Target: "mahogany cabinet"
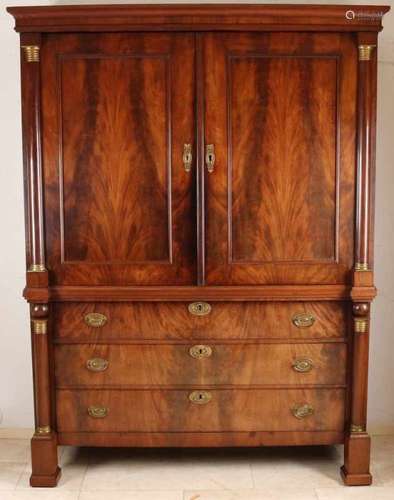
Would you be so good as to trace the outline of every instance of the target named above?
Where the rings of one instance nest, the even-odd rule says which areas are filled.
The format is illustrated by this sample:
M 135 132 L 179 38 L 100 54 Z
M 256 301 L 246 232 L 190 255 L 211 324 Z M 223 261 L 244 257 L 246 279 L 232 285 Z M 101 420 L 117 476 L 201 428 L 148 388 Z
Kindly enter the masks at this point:
M 32 439 L 32 486 L 55 486 L 60 474 L 57 459 L 57 445 L 106 446 L 239 446 L 345 444 L 343 479 L 349 485 L 370 484 L 369 460 L 370 438 L 366 431 L 367 379 L 370 304 L 375 295 L 373 267 L 377 35 L 386 6 L 205 5 L 10 7 L 20 34 L 26 230 L 27 284 L 24 293 L 31 310 L 36 431 Z

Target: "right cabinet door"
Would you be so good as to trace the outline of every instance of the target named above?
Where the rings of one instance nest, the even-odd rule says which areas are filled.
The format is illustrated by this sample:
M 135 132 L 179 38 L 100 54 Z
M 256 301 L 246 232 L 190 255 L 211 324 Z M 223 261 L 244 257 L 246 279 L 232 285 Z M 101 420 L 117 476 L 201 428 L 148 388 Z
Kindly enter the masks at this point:
M 231 34 L 208 34 L 204 36 L 204 69 L 205 145 L 213 145 L 216 158 L 213 172 L 205 169 L 206 211 L 206 284 L 339 284 L 348 282 L 353 261 L 355 194 L 357 48 L 351 34 L 269 33 Z

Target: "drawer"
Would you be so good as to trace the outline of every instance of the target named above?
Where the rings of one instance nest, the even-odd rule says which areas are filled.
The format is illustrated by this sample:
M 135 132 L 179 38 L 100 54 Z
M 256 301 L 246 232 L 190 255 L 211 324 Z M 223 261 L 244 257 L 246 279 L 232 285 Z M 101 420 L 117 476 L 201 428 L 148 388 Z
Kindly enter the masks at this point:
M 132 303 L 58 303 L 54 305 L 54 321 L 55 337 L 59 340 L 71 340 L 83 342 L 101 342 L 126 339 L 148 340 L 210 339 L 225 339 L 292 338 L 296 339 L 329 338 L 338 338 L 346 336 L 347 316 L 347 308 L 344 302 L 216 302 L 209 303 L 208 313 L 204 315 L 190 313 L 190 303 L 168 302 L 134 302 Z
M 341 343 L 289 344 L 196 344 L 155 345 L 139 344 L 117 345 L 82 345 L 64 344 L 55 346 L 55 363 L 56 383 L 58 387 L 137 385 L 147 386 L 180 385 L 254 385 L 287 384 L 344 385 L 346 381 L 346 345 Z
M 281 431 L 342 431 L 344 427 L 345 390 L 341 389 L 247 389 L 196 391 L 174 390 L 65 390 L 57 390 L 57 423 L 59 432 L 168 432 Z

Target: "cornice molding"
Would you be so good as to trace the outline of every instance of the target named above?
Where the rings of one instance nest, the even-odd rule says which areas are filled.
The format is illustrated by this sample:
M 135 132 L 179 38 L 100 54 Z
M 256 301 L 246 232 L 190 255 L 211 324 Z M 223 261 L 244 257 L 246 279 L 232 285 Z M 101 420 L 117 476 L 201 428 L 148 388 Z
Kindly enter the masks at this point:
M 64 32 L 133 31 L 183 31 L 242 30 L 251 29 L 259 31 L 294 31 L 302 29 L 304 31 L 380 31 L 382 27 L 382 17 L 390 8 L 389 6 L 345 5 L 332 5 L 224 4 L 148 4 L 127 5 L 98 5 L 15 7 L 6 8 L 14 17 L 16 22 L 15 29 L 19 32 Z

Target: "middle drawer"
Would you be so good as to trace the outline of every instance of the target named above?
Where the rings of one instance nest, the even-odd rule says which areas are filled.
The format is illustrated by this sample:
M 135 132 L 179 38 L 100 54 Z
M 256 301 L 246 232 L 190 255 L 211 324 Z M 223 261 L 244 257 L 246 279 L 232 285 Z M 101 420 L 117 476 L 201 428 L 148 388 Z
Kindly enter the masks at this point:
M 144 386 L 189 385 L 283 385 L 295 384 L 334 385 L 346 385 L 346 344 L 340 343 L 255 344 L 251 343 L 235 344 L 188 344 L 138 344 L 118 345 L 60 344 L 55 346 L 55 370 L 57 387 L 140 385 Z

